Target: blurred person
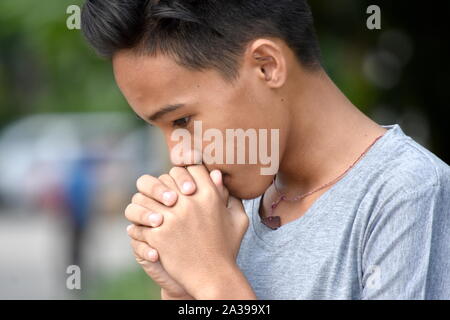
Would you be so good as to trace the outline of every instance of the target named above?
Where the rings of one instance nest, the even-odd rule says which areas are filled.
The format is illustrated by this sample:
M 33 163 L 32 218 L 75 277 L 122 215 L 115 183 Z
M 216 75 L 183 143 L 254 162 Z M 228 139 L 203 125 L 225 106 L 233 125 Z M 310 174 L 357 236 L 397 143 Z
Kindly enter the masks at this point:
M 279 171 L 272 175 L 260 175 L 261 164 L 202 164 L 192 158 L 161 177 L 143 176 L 137 182 L 138 191 L 125 211 L 126 216 L 133 224 L 128 229 L 136 257 L 146 271 L 161 287 L 162 299 L 450 299 L 450 232 L 450 169 L 443 161 L 405 134 L 398 124 L 379 125 L 365 115 L 344 96 L 321 67 L 319 46 L 314 30 L 311 10 L 305 0 L 194 1 L 162 0 L 121 1 L 88 0 L 82 9 L 82 29 L 90 44 L 102 55 L 111 59 L 117 84 L 132 108 L 141 118 L 161 129 L 172 152 L 176 145 L 171 133 L 180 128 L 193 132 L 193 120 L 201 121 L 204 129 L 215 128 L 222 132 L 229 128 L 279 129 Z
M 64 206 L 67 214 L 69 231 L 69 255 L 68 259 L 69 265 L 76 265 L 83 269 L 83 246 L 87 228 L 95 197 L 95 159 L 86 156 L 72 160 L 68 172 L 63 189 Z

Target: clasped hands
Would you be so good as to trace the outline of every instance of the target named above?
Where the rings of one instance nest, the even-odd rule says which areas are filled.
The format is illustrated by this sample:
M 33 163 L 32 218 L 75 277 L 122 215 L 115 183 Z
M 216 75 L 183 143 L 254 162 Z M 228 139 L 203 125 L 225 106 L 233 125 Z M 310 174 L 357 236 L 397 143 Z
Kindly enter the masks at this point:
M 146 174 L 137 180 L 137 191 L 125 211 L 126 218 L 133 223 L 127 227 L 135 257 L 145 271 L 161 288 L 161 299 L 240 299 L 255 298 L 248 283 L 236 264 L 236 259 L 243 236 L 248 227 L 248 218 L 239 199 L 230 196 L 224 184 L 222 175 L 219 170 L 208 171 L 202 164 L 185 167 L 173 167 L 168 174 L 162 175 L 158 178 Z

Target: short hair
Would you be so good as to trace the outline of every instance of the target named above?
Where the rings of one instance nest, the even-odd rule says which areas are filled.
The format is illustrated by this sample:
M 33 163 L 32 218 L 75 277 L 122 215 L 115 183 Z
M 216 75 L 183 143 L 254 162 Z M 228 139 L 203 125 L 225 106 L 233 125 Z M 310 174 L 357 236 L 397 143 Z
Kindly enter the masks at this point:
M 320 67 L 320 50 L 313 24 L 312 13 L 306 0 L 86 0 L 82 10 L 82 30 L 89 43 L 93 46 L 99 55 L 109 58 L 122 49 L 133 49 L 141 53 L 153 56 L 159 53 L 171 56 L 180 65 L 192 70 L 217 69 L 226 79 L 231 80 L 238 78 L 238 69 L 247 44 L 253 40 L 265 37 L 274 37 L 282 39 L 292 49 L 301 65 L 312 70 Z

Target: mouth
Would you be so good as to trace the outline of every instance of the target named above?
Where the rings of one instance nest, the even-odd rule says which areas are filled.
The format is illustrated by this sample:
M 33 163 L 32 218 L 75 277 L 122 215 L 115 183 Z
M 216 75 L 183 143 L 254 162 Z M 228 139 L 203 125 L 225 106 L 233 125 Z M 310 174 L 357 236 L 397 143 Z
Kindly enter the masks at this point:
M 228 173 L 223 173 L 222 177 L 224 185 L 227 187 L 227 183 L 228 183 L 231 177 Z

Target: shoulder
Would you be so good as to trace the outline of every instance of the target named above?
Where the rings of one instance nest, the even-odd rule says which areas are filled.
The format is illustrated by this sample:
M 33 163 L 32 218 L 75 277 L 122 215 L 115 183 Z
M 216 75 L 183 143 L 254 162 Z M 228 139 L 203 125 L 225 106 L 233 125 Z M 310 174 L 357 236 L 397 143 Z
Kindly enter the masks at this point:
M 413 195 L 421 190 L 430 189 L 434 189 L 440 192 L 450 191 L 450 167 L 433 153 L 408 136 L 404 135 L 393 139 L 387 147 L 388 151 L 383 159 L 384 163 L 380 163 L 378 169 L 377 176 L 379 199 L 386 198 L 395 194 L 399 197 Z
M 449 209 L 450 205 L 450 167 L 430 151 L 408 136 L 404 135 L 402 131 L 397 131 L 396 135 L 390 138 L 377 153 L 376 161 L 371 166 L 371 173 L 365 171 L 368 175 L 363 183 L 365 191 L 358 215 L 364 222 L 363 226 L 365 241 L 378 238 L 385 244 L 387 238 L 395 237 L 401 234 L 421 234 L 428 232 L 431 225 L 436 221 L 450 221 Z
M 370 182 L 366 190 L 364 210 L 359 213 L 366 212 L 367 223 L 366 227 L 367 236 L 376 230 L 387 228 L 391 230 L 402 230 L 408 226 L 409 230 L 419 233 L 427 229 L 425 225 L 430 225 L 439 221 L 447 225 L 450 221 L 450 167 L 433 153 L 408 136 L 404 135 L 398 135 L 387 143 L 381 152 L 383 155 L 379 157 L 379 163 L 374 167 L 373 174 L 368 178 Z

